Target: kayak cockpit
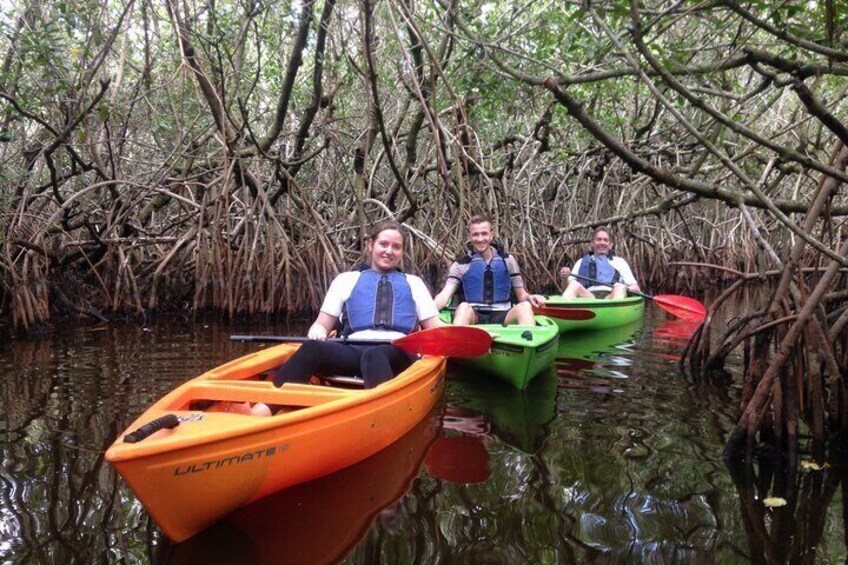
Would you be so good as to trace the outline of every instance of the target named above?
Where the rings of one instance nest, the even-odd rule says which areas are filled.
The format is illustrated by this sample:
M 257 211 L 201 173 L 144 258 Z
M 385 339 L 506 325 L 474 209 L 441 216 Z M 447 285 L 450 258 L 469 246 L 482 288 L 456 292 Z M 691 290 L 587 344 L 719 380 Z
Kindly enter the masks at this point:
M 227 381 L 217 381 L 196 381 L 175 391 L 175 395 L 162 408 L 166 410 L 203 410 L 218 403 L 225 402 L 241 403 L 248 402 L 252 404 L 260 403 L 285 408 L 286 413 L 298 409 L 311 407 L 337 400 L 348 398 L 359 391 L 334 387 L 292 383 L 288 383 L 279 388 L 275 387 L 269 382 L 247 380 Z

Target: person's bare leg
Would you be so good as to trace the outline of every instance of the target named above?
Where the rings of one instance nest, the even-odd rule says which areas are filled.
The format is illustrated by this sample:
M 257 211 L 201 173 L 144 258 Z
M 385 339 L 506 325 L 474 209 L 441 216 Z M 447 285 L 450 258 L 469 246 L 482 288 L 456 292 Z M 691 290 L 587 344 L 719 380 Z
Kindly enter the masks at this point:
M 627 287 L 621 283 L 615 283 L 611 292 L 607 295 L 606 299 L 619 299 L 627 297 Z
M 477 320 L 476 312 L 474 310 L 468 303 L 464 302 L 457 307 L 453 317 L 452 325 L 463 325 L 461 326 L 473 325 Z
M 532 306 L 529 302 L 521 302 L 510 309 L 507 314 L 504 321 L 505 324 L 535 325 L 535 321 Z
M 594 295 L 590 292 L 579 282 L 575 280 L 571 280 L 563 293 L 563 297 L 567 299 L 576 298 L 594 298 Z

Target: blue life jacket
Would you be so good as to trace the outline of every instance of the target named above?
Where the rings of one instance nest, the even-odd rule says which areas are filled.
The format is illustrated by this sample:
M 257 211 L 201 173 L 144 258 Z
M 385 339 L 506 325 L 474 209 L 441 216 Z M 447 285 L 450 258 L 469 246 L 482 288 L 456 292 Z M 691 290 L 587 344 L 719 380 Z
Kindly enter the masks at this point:
M 613 256 L 612 254 L 595 256 L 592 252 L 582 258 L 581 266 L 577 275 L 587 277 L 606 285 L 612 285 L 620 280 L 620 273 L 611 265 L 610 260 Z M 595 283 L 590 283 L 585 285 L 588 286 Z M 588 281 L 580 281 L 585 284 Z
M 348 335 L 354 332 L 370 329 L 397 331 L 406 334 L 412 332 L 418 325 L 417 311 L 411 288 L 404 274 L 396 270 L 382 274 L 365 265 L 344 307 L 343 326 L 342 335 Z
M 470 264 L 462 279 L 462 285 L 465 300 L 472 303 L 489 304 L 510 304 L 511 278 L 505 259 L 506 255 L 502 256 L 494 246 L 492 260 L 487 264 L 484 258 L 478 252 L 473 252 L 462 261 Z

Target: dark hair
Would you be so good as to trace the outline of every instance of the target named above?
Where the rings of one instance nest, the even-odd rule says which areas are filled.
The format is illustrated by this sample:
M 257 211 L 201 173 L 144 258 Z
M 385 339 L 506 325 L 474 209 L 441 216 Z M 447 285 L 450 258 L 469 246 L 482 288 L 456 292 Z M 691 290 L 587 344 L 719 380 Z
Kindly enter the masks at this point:
M 476 224 L 485 223 L 489 223 L 493 227 L 492 221 L 488 216 L 480 214 L 475 214 L 468 221 L 466 226 L 467 230 L 470 230 L 471 226 Z
M 379 223 L 374 226 L 369 236 L 369 241 L 373 243 L 382 231 L 389 230 L 394 230 L 400 233 L 403 241 L 405 242 L 406 238 L 406 234 L 400 223 L 392 220 L 387 220 Z
M 612 235 L 610 230 L 607 228 L 603 226 L 598 226 L 593 232 L 592 239 L 594 240 L 598 233 L 602 231 L 605 232 L 612 240 Z

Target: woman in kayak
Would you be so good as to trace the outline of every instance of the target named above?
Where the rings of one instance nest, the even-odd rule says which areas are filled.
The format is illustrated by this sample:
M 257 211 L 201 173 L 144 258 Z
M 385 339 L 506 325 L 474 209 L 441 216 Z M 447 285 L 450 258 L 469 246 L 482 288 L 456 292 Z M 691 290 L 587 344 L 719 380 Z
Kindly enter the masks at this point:
M 370 262 L 352 271 L 339 274 L 332 282 L 323 302 L 319 315 L 308 331 L 308 340 L 277 371 L 273 378 L 274 385 L 279 387 L 288 382 L 307 382 L 312 374 L 355 376 L 363 377 L 366 388 L 374 387 L 390 379 L 411 365 L 417 358 L 387 343 L 378 345 L 353 345 L 326 341 L 329 333 L 342 321 L 341 335 L 354 339 L 391 340 L 410 333 L 419 327 L 426 329 L 442 325 L 434 302 L 425 284 L 419 277 L 402 273 L 397 267 L 402 259 L 405 237 L 398 223 L 389 221 L 379 224 L 371 233 L 368 244 Z

